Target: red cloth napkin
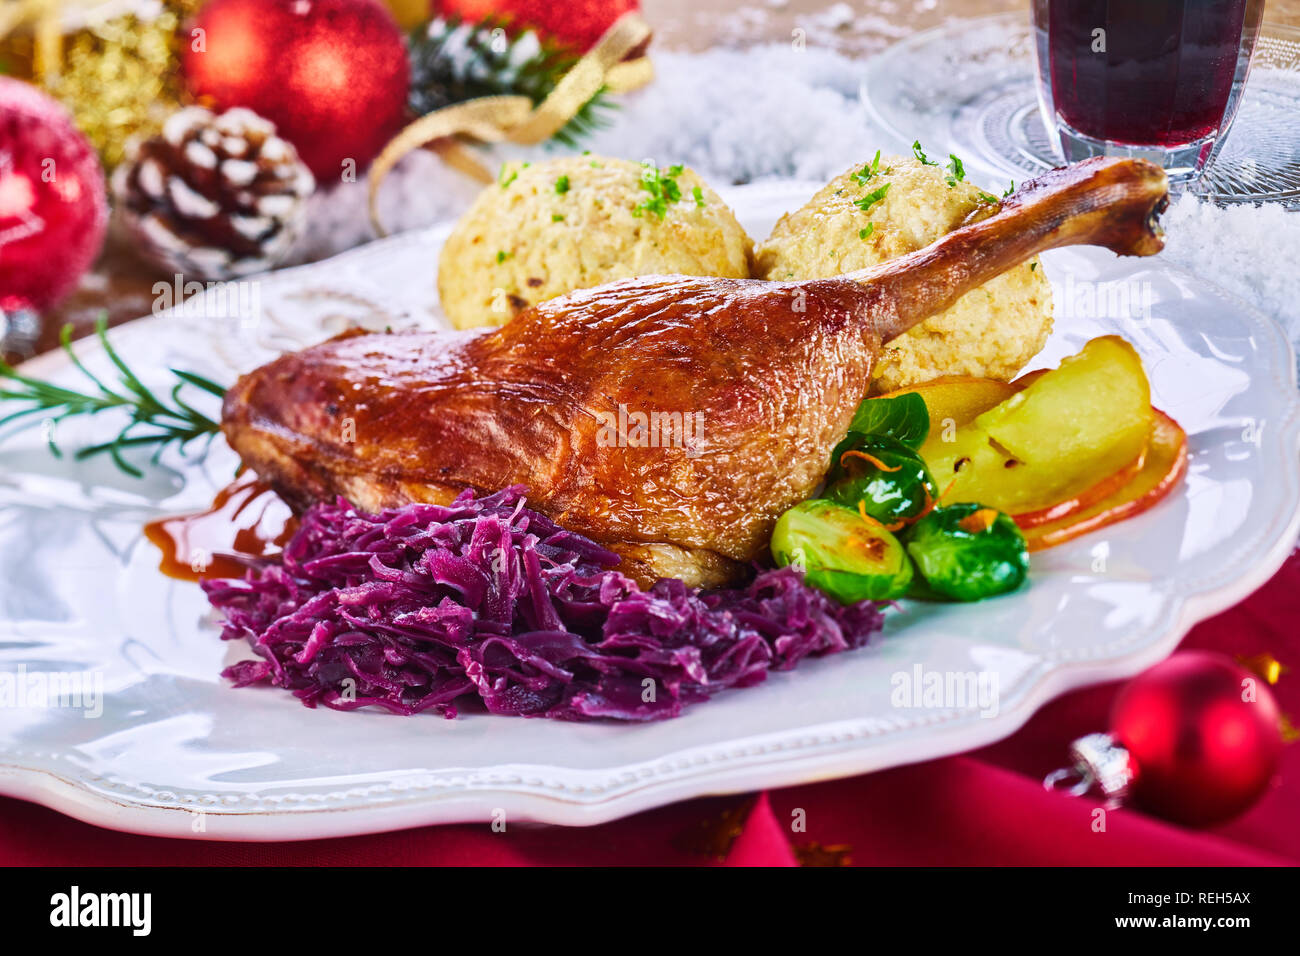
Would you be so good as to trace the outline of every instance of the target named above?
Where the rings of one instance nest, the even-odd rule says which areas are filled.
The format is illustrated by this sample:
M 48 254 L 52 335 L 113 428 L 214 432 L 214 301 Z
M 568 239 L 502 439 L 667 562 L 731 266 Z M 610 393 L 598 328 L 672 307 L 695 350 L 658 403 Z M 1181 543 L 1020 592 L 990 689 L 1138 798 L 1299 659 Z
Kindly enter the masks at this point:
M 749 795 L 694 800 L 589 829 L 513 826 L 498 834 L 485 825 L 435 827 L 354 838 L 275 844 L 237 844 L 142 837 L 97 829 L 32 804 L 0 799 L 0 863 L 58 865 L 316 865 L 525 864 L 868 865 L 1300 865 L 1300 745 L 1288 743 L 1274 787 L 1248 813 L 1214 830 L 1193 831 L 1126 809 L 1108 813 L 1105 833 L 1093 831 L 1093 801 L 1044 791 L 1040 780 L 1064 762 L 1069 742 L 1082 734 L 1105 729 L 1111 701 L 1120 684 L 1106 684 L 1072 693 L 1047 705 L 1011 738 L 977 752 L 859 777 Z M 1300 554 L 1294 553 L 1279 573 L 1250 599 L 1193 629 L 1183 645 L 1245 657 L 1268 653 L 1292 669 L 1272 688 L 1292 725 L 1300 722 Z

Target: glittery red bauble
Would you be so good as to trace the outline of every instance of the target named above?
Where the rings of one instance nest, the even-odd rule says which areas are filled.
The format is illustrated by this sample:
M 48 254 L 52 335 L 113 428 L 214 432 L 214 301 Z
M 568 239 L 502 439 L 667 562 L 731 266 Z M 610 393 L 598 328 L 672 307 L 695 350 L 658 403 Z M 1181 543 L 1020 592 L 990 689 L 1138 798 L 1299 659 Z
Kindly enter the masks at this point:
M 89 267 L 102 246 L 107 219 L 104 177 L 97 155 L 61 105 L 35 87 L 11 78 L 0 77 L 0 312 L 36 311 L 47 309 L 69 292 Z
M 202 7 L 192 23 L 182 65 L 188 90 L 220 110 L 244 106 L 274 122 L 280 135 L 291 142 L 322 186 L 365 168 L 403 123 L 409 83 L 409 67 L 403 37 L 390 11 L 378 0 L 213 0 Z
M 1131 790 L 1136 804 L 1168 820 L 1200 827 L 1227 819 L 1251 806 L 1267 787 L 1276 770 L 1282 744 L 1278 707 L 1265 681 L 1221 655 L 1198 651 L 1181 652 L 1135 678 L 1118 696 L 1112 713 L 1111 732 L 1128 751 L 1137 775 Z
M 637 0 L 568 0 L 562 3 L 551 0 L 433 0 L 433 9 L 443 17 L 454 17 L 474 23 L 487 19 L 532 26 L 570 46 L 585 52 L 624 14 L 641 9 Z

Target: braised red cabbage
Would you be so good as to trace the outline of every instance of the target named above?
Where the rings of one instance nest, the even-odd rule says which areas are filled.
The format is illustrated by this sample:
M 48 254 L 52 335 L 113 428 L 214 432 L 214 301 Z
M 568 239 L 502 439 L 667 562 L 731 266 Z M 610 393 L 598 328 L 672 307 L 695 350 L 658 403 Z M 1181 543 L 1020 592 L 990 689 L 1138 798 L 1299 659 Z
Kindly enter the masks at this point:
M 283 554 L 250 570 L 243 581 L 215 580 L 202 583 L 211 603 L 224 614 L 223 639 L 247 641 L 260 660 L 239 662 L 224 672 L 237 685 L 270 684 L 289 689 L 305 703 L 348 710 L 373 704 L 404 715 L 426 710 L 455 717 L 457 703 L 479 698 L 490 713 L 578 720 L 601 718 L 641 721 L 672 717 L 718 690 L 761 683 L 769 669 L 792 669 L 800 660 L 864 646 L 882 627 L 882 611 L 870 601 L 844 607 L 804 583 L 795 568 L 763 571 L 745 588 L 700 592 L 668 579 L 645 591 L 615 569 L 618 556 L 527 508 L 522 486 L 477 499 L 468 491 L 449 506 L 414 504 L 371 516 L 342 501 L 310 508 Z

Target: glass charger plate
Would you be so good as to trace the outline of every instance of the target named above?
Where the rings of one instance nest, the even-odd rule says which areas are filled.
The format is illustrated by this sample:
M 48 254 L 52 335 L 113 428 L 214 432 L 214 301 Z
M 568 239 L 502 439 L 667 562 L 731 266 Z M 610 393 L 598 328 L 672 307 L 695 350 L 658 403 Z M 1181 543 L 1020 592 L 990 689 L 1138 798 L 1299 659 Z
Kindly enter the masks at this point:
M 910 37 L 869 61 L 861 93 L 872 119 L 903 147 L 918 139 L 932 152 L 951 151 L 988 174 L 1021 180 L 1061 163 L 1042 121 L 1037 102 L 1032 29 L 1028 11 L 954 22 Z M 1300 111 L 1300 28 L 1264 23 L 1238 117 L 1204 174 L 1189 187 L 1193 193 L 1219 203 L 1274 201 L 1300 208 L 1300 136 L 1296 132 Z
M 357 834 L 435 823 L 494 820 L 590 825 L 682 799 L 856 774 L 974 749 L 1012 734 L 1039 706 L 1072 688 L 1131 675 L 1167 655 L 1193 624 L 1237 602 L 1269 578 L 1289 552 L 1300 524 L 1300 411 L 1291 346 L 1276 324 L 1227 294 L 1157 260 L 1120 260 L 1103 250 L 1067 249 L 1043 257 L 1048 277 L 1060 287 L 1056 330 L 1036 365 L 1053 364 L 1099 333 L 1124 334 L 1144 357 L 1156 403 L 1178 419 L 1191 435 L 1189 476 L 1171 497 L 1139 517 L 1035 556 L 1028 588 L 969 607 L 907 604 L 875 647 L 805 663 L 754 688 L 723 693 L 677 719 L 648 725 L 582 724 L 471 714 L 456 719 L 308 709 L 282 689 L 232 689 L 219 672 L 247 651 L 219 640 L 217 625 L 198 586 L 161 575 L 156 550 L 142 537 L 141 524 L 162 514 L 201 509 L 234 474 L 235 455 L 218 441 L 204 461 L 165 460 L 144 482 L 128 478 L 104 460 L 52 459 L 37 427 L 0 442 L 0 672 L 77 674 L 103 682 L 101 712 L 10 703 L 0 709 L 0 793 L 31 799 L 92 823 L 140 833 L 220 840 L 286 840 Z M 317 342 L 353 324 L 374 329 L 443 323 L 433 285 L 445 227 L 380 241 L 328 261 L 259 278 L 256 302 L 219 288 L 192 306 L 126 324 L 112 333 L 117 348 L 151 386 L 168 380 L 167 368 L 191 369 L 225 383 L 285 350 Z M 895 679 L 918 669 L 997 686 L 995 703 L 896 706 Z M 723 194 L 752 235 L 766 235 L 779 215 L 802 204 L 818 188 L 810 183 L 746 186 Z M 68 449 L 105 436 L 113 421 L 61 425 L 59 439 Z M 33 374 L 78 383 L 64 356 L 53 352 L 25 366 Z M 86 341 L 78 348 L 95 371 L 107 369 L 103 353 Z M 1086 289 L 1102 307 L 1084 310 L 1069 293 Z

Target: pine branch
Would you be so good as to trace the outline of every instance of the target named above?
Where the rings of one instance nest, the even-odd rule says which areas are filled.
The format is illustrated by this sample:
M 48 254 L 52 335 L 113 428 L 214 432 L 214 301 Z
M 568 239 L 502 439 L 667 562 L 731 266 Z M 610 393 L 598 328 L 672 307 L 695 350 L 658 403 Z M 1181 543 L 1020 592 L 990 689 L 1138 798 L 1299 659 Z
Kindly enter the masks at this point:
M 412 78 L 409 106 L 419 116 L 465 100 L 492 95 L 524 95 L 535 105 L 543 101 L 580 57 L 571 50 L 531 29 L 515 31 L 489 19 L 476 24 L 438 18 L 408 36 Z M 553 140 L 571 148 L 610 122 L 609 113 L 619 108 L 603 87 L 555 135 Z

